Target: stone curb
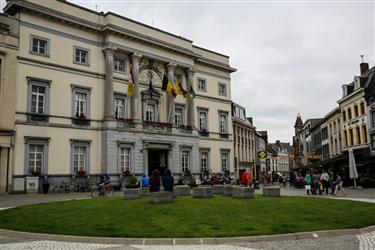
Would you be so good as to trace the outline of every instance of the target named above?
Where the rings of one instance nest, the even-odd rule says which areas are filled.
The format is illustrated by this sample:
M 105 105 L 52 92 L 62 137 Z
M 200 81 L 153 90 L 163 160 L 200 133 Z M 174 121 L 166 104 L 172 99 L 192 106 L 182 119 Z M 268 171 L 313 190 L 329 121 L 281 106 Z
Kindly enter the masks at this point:
M 296 240 L 307 239 L 314 239 L 330 237 L 334 237 L 348 235 L 357 235 L 370 232 L 375 231 L 375 225 L 359 229 L 326 230 L 322 231 L 306 232 L 286 234 L 268 235 L 255 236 L 235 237 L 211 238 L 121 238 L 99 237 L 74 236 L 34 233 L 22 232 L 3 229 L 0 229 L 0 236 L 5 236 L 10 238 L 14 238 L 33 241 L 38 240 L 47 240 L 71 242 L 90 243 L 111 244 L 134 245 L 191 245 L 208 244 L 212 245 L 221 244 L 265 242 L 274 241 Z

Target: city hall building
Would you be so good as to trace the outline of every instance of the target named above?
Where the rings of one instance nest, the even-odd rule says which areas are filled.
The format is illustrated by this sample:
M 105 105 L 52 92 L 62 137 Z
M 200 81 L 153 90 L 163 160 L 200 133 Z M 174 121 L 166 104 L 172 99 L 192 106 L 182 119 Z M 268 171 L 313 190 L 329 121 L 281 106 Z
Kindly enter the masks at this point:
M 155 168 L 162 172 L 168 167 L 177 177 L 189 172 L 196 176 L 208 171 L 234 173 L 231 104 L 231 87 L 230 74 L 236 71 L 229 64 L 229 57 L 194 45 L 192 41 L 129 19 L 111 12 L 103 13 L 93 11 L 63 0 L 46 1 L 28 0 L 21 1 L 9 0 L 4 9 L 3 20 L 7 19 L 8 30 L 2 36 L 14 38 L 15 46 L 11 47 L 0 41 L 1 84 L 0 137 L 4 135 L 4 143 L 0 145 L 0 192 L 23 191 L 25 178 L 32 176 L 46 177 L 53 186 L 65 181 L 71 183 L 77 175 L 94 182 L 102 171 L 108 172 L 116 183 L 126 170 L 138 176 L 144 173 L 150 175 Z M 184 90 L 174 98 L 172 94 L 162 89 L 165 77 L 178 91 L 177 81 Z

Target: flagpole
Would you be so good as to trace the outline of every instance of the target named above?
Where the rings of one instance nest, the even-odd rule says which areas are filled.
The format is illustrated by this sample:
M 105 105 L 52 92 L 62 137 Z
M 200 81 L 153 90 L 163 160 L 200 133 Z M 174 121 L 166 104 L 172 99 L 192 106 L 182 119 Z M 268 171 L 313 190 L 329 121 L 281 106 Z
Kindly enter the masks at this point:
M 170 102 L 170 108 L 169 108 L 169 112 L 168 112 L 168 120 L 167 120 L 168 123 L 170 120 L 171 109 L 172 109 L 172 106 Z M 171 102 L 173 99 L 171 99 Z M 173 98 L 173 97 L 172 97 Z

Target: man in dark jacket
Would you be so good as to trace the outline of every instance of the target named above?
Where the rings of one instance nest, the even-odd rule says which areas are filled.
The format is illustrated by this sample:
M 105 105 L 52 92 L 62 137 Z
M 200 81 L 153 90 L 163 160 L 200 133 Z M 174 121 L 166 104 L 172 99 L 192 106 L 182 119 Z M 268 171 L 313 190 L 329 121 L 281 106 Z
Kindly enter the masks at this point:
M 163 178 L 163 186 L 165 191 L 169 191 L 172 192 L 173 190 L 174 181 L 174 177 L 171 175 L 171 171 L 167 168 L 165 172 L 165 174 Z
M 155 169 L 154 169 L 150 178 L 150 184 L 149 188 L 150 192 L 159 192 L 160 190 L 160 174 L 159 170 Z

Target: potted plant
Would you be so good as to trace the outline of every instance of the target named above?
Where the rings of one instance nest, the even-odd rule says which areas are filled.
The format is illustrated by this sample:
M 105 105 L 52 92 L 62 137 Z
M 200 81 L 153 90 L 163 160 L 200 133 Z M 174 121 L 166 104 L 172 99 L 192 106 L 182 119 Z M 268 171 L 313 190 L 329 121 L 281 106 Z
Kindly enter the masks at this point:
M 85 174 L 85 170 L 81 169 L 77 171 L 77 175 L 80 176 L 84 176 Z

